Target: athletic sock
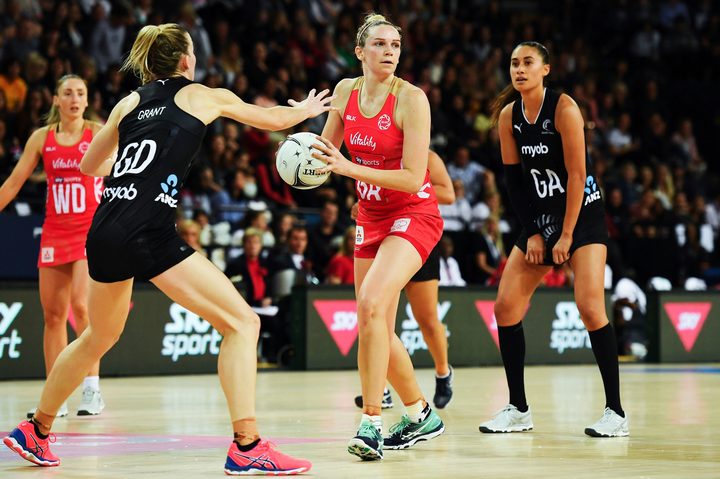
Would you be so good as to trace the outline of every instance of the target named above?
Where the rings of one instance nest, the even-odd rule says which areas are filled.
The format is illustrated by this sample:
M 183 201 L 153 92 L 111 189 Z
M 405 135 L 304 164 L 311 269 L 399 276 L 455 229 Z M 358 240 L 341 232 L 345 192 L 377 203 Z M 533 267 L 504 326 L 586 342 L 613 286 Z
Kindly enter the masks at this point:
M 431 409 L 428 403 L 423 404 L 424 400 L 420 400 L 413 404 L 406 406 L 406 411 L 408 416 L 412 422 L 416 423 L 420 423 L 425 420 L 430 413 Z
M 238 448 L 241 452 L 247 452 L 251 450 L 259 444 L 260 440 L 259 438 L 254 441 L 253 442 L 246 445 L 241 445 L 239 441 L 235 440 L 236 443 Z
M 362 417 L 362 421 L 368 420 L 380 433 L 382 436 L 382 416 L 371 416 L 363 413 Z
M 517 324 L 509 326 L 498 326 L 498 332 L 499 344 L 506 375 L 509 391 L 509 403 L 516 407 L 520 412 L 526 412 L 528 409 L 524 387 L 524 375 L 525 341 L 522 321 Z
M 83 383 L 83 389 L 88 388 L 88 387 L 94 390 L 95 391 L 99 391 L 99 376 L 88 376 L 84 378 Z
M 614 331 L 609 323 L 598 330 L 588 332 L 592 347 L 602 378 L 606 399 L 606 406 L 614 411 L 623 418 L 625 414 L 621 406 L 620 395 L 618 358 L 617 345 Z
M 39 425 L 35 419 L 34 417 L 30 419 L 30 421 L 33 425 L 35 433 L 39 438 L 43 439 L 47 439 L 49 435 L 48 434 L 44 434 L 40 432 Z

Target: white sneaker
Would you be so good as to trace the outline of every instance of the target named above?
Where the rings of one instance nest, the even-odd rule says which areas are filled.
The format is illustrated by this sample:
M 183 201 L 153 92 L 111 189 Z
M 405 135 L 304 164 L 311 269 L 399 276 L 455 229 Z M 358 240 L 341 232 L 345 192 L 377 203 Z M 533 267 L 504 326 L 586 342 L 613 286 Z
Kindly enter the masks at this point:
M 588 427 L 584 431 L 586 435 L 594 437 L 624 437 L 629 436 L 628 422 L 627 417 L 622 417 L 610 408 L 606 407 L 602 417 L 594 424 Z
M 479 430 L 484 433 L 503 433 L 528 431 L 533 429 L 533 423 L 530 408 L 525 412 L 520 412 L 513 404 L 508 404 L 505 408 L 498 412 L 492 420 L 484 422 L 479 426 Z
M 61 406 L 57 413 L 56 417 L 64 417 L 68 415 L 68 409 L 67 404 L 65 401 Z M 33 409 L 29 410 L 26 416 L 28 419 L 32 418 L 37 410 L 37 408 L 31 408 Z
M 101 413 L 105 406 L 104 400 L 103 402 L 99 389 L 98 391 L 90 387 L 86 387 L 83 391 L 81 403 L 78 408 L 77 415 L 80 416 L 97 415 Z

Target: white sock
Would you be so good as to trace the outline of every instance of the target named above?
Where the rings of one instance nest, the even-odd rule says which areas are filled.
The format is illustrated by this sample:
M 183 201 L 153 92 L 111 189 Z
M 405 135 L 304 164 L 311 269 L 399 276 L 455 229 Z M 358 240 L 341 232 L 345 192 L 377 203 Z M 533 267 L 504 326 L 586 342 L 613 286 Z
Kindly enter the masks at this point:
M 375 427 L 380 433 L 382 436 L 382 417 L 380 416 L 371 416 L 363 413 L 362 417 L 361 422 L 366 420 L 372 423 Z
M 451 370 L 449 369 L 447 374 L 443 375 L 440 375 L 436 373 L 436 378 L 443 379 L 448 378 L 450 376 L 451 372 Z
M 90 388 L 96 391 L 99 391 L 99 376 L 88 376 L 84 378 L 83 385 L 83 389 L 88 388 Z
M 423 405 L 423 401 L 421 400 L 411 405 L 406 406 L 406 412 L 411 421 L 416 423 L 420 423 L 426 418 L 430 411 L 429 402 L 427 405 Z

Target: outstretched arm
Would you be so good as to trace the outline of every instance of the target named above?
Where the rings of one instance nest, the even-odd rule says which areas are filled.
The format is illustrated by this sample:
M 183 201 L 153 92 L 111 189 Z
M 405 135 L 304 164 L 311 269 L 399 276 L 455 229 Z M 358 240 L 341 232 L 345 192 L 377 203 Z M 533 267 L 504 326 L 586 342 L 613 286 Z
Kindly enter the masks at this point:
M 198 85 L 193 88 L 202 89 L 203 94 L 196 97 L 192 96 L 188 98 L 193 106 L 194 114 L 207 124 L 219 116 L 226 117 L 259 129 L 274 131 L 287 129 L 305 120 L 319 115 L 327 111 L 332 111 L 337 109 L 329 104 L 336 96 L 328 96 L 329 90 L 324 90 L 316 94 L 316 90 L 312 89 L 305 100 L 298 102 L 292 99 L 287 102 L 292 106 L 278 106 L 267 108 L 245 102 L 232 92 L 226 89 L 219 88 L 213 89 Z M 199 106 L 197 102 L 203 102 Z
M 36 168 L 41 156 L 42 149 L 47 133 L 47 128 L 40 128 L 34 132 L 27 141 L 21 157 L 10 175 L 0 187 L 0 212 L 14 199 L 21 188 Z

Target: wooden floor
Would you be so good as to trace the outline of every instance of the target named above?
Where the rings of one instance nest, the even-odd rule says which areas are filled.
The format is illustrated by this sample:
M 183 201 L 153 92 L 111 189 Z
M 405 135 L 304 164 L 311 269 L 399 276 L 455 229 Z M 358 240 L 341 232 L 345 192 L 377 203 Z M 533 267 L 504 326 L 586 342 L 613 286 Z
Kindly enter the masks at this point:
M 445 435 L 405 451 L 386 451 L 384 461 L 365 464 L 345 451 L 346 442 L 354 433 L 360 416 L 352 401 L 360 386 L 355 372 L 261 372 L 258 381 L 258 419 L 263 435 L 278 443 L 283 451 L 310 459 L 314 464 L 310 476 L 328 478 L 436 478 L 440 477 L 527 478 L 720 478 L 720 369 L 717 365 L 669 367 L 622 365 L 623 402 L 630 419 L 631 438 L 595 439 L 583 435 L 584 427 L 599 418 L 603 407 L 601 382 L 595 366 L 531 367 L 526 372 L 528 398 L 533 411 L 535 431 L 503 435 L 479 434 L 478 425 L 508 401 L 502 368 L 456 369 L 454 401 L 440 413 L 446 424 Z M 57 440 L 53 451 L 64 460 L 59 468 L 41 469 L 26 462 L 4 447 L 0 451 L 0 478 L 170 478 L 221 477 L 230 434 L 224 401 L 216 375 L 102 379 L 102 389 L 107 408 L 101 416 L 89 418 L 70 417 L 56 420 Z M 34 404 L 41 388 L 41 381 L 0 381 L 0 431 L 13 427 Z M 418 374 L 424 391 L 431 397 L 434 386 L 433 371 L 419 370 Z M 402 407 L 397 406 L 386 413 L 385 429 L 401 415 Z M 79 404 L 78 391 L 69 401 L 71 412 Z

